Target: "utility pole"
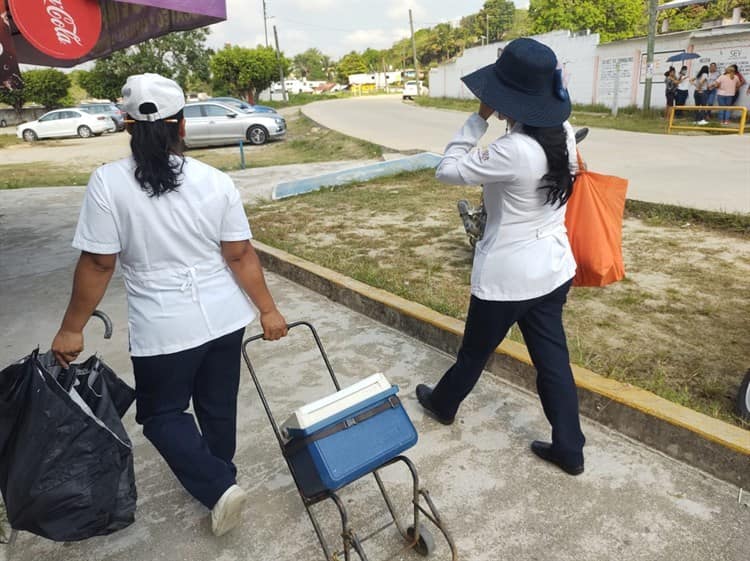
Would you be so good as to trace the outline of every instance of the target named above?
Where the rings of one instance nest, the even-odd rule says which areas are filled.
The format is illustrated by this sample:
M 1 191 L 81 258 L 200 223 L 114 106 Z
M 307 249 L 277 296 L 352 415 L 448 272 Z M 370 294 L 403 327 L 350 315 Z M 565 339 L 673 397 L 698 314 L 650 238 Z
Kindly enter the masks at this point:
M 485 12 L 486 26 L 486 43 L 489 44 L 489 16 L 488 12 Z
M 415 71 L 415 76 L 417 88 L 417 95 L 420 96 L 421 94 L 421 87 L 419 77 L 419 70 L 414 30 L 412 11 L 413 10 L 409 9 L 409 14 L 411 34 L 411 38 L 413 54 L 414 65 Z
M 646 79 L 644 89 L 643 110 L 647 112 L 650 108 L 652 93 L 653 73 L 654 67 L 653 63 L 654 59 L 655 41 L 657 26 L 657 12 L 658 0 L 649 0 L 649 7 L 648 12 L 649 16 L 648 23 L 647 51 L 646 60 Z
M 282 101 L 288 101 L 287 97 L 284 80 L 284 75 L 279 45 L 277 30 L 275 24 L 273 27 L 276 49 L 276 56 L 279 67 L 279 71 L 282 93 Z
M 263 17 L 264 21 L 265 39 L 265 45 L 267 49 L 269 46 L 268 33 L 267 20 L 268 22 L 266 0 L 263 0 Z

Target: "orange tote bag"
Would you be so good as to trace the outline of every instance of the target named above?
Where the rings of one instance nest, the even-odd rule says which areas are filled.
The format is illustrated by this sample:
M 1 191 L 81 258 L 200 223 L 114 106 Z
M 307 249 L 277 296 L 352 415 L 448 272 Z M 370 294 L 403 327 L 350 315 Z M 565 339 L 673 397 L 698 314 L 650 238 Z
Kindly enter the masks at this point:
M 628 181 L 622 178 L 595 173 L 587 170 L 578 153 L 579 172 L 574 182 L 573 191 L 567 203 L 566 218 L 566 226 L 570 243 L 577 265 L 577 271 L 573 282 L 573 286 L 596 287 L 605 286 L 622 279 L 625 275 L 622 253 L 622 227 Z

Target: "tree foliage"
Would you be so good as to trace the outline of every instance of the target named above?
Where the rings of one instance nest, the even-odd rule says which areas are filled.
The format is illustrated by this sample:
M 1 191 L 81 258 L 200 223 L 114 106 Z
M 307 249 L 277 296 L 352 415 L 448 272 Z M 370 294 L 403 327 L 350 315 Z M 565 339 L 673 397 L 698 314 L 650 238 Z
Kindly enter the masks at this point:
M 91 97 L 114 100 L 121 96 L 121 89 L 129 75 L 148 72 L 157 73 L 175 80 L 186 90 L 207 83 L 210 78 L 209 62 L 212 52 L 205 44 L 210 31 L 206 28 L 172 33 L 146 41 L 125 50 L 118 51 L 107 57 L 97 60 L 92 70 L 78 77 L 78 81 Z
M 49 68 L 49 69 L 30 70 L 21 74 L 25 84 L 25 93 L 27 100 L 36 102 L 48 109 L 54 109 L 62 106 L 68 94 L 71 82 L 68 76 L 64 73 L 58 70 Z
M 12 106 L 17 115 L 21 116 L 22 109 L 27 100 L 27 90 L 24 88 L 10 90 L 5 88 L 0 88 L 0 102 Z
M 600 34 L 602 41 L 610 41 L 634 36 L 642 28 L 648 4 L 642 0 L 530 0 L 529 11 L 530 29 L 532 33 L 543 33 L 555 30 L 583 31 L 587 29 Z
M 273 81 L 279 79 L 279 66 L 275 50 L 270 47 L 259 46 L 254 49 L 250 49 L 238 46 L 227 46 L 214 54 L 210 61 L 210 66 L 213 77 L 214 93 L 227 94 L 244 98 L 251 96 L 255 98 L 259 92 L 269 87 Z M 281 60 L 284 76 L 288 73 L 292 63 L 282 55 Z
M 364 73 L 368 71 L 367 65 L 363 56 L 356 52 L 352 51 L 340 60 L 337 66 L 337 70 L 338 78 L 340 83 L 348 83 L 348 76 L 353 74 Z
M 316 48 L 310 48 L 294 57 L 292 63 L 293 70 L 297 76 L 304 77 L 309 80 L 324 80 L 328 79 L 328 71 L 331 65 L 331 59 Z

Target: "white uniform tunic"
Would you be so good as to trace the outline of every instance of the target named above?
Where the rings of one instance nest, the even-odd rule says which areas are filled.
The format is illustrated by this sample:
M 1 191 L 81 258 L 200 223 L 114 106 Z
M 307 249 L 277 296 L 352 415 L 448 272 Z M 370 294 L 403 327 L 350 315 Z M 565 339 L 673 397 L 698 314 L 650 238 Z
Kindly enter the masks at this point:
M 532 299 L 549 293 L 574 277 L 576 267 L 565 229 L 565 206 L 545 204 L 547 189 L 539 189 L 542 177 L 548 173 L 548 163 L 542 147 L 532 138 L 522 133 L 521 124 L 516 124 L 510 133 L 495 140 L 484 150 L 473 150 L 488 127 L 487 122 L 476 113 L 471 116 L 447 147 L 436 174 L 437 179 L 444 183 L 459 185 L 482 185 L 487 221 L 483 239 L 477 242 L 471 280 L 471 293 L 479 299 L 494 301 L 519 301 Z M 568 135 L 569 166 L 573 172 L 577 169 L 574 131 L 566 121 L 565 128 Z
M 131 354 L 135 356 L 149 356 L 172 353 L 195 347 L 244 327 L 254 319 L 256 311 L 228 268 L 220 253 L 220 241 L 240 241 L 250 239 L 251 233 L 238 191 L 229 176 L 192 158 L 186 158 L 181 183 L 176 191 L 150 198 L 135 180 L 135 163 L 132 157 L 99 167 L 92 175 L 87 188 L 73 243 L 74 248 L 97 254 L 118 254 L 128 295 L 128 314 Z

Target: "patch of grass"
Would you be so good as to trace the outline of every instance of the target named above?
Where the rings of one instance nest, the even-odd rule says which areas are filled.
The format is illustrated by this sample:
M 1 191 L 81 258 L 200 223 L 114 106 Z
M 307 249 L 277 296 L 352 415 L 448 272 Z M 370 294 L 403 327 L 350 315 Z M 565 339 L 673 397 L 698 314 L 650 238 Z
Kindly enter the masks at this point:
M 655 226 L 674 226 L 679 227 L 700 226 L 706 229 L 738 235 L 744 238 L 750 238 L 750 214 L 729 213 L 714 211 L 709 211 L 671 205 L 652 203 L 627 199 L 626 204 L 626 216 L 641 219 L 647 224 Z
M 750 343 L 750 299 L 746 298 L 750 258 L 750 240 L 725 227 L 719 213 L 706 215 L 702 223 L 691 218 L 691 228 L 681 228 L 683 216 L 661 208 L 646 207 L 663 218 L 658 224 L 635 219 L 636 211 L 645 211 L 636 205 L 625 222 L 623 250 L 628 278 L 606 288 L 574 288 L 564 314 L 572 360 L 600 374 L 645 388 L 683 405 L 744 427 L 748 425 L 733 415 L 733 401 L 747 366 Z M 263 242 L 449 315 L 464 320 L 469 298 L 472 255 L 454 203 L 464 197 L 476 204 L 481 194 L 477 188 L 445 186 L 435 181 L 433 172 L 428 170 L 341 187 L 248 208 L 255 237 Z M 509 338 L 521 342 L 521 334 L 514 328 Z
M 260 146 L 245 145 L 246 167 L 256 167 L 341 160 L 379 159 L 382 155 L 382 148 L 368 142 L 350 137 L 319 126 L 299 112 L 287 118 L 289 128 L 286 140 L 273 142 Z M 83 166 L 72 164 L 56 164 L 39 162 L 32 164 L 18 164 L 0 165 L 0 190 L 5 189 L 67 185 L 86 185 L 95 165 Z M 229 147 L 188 150 L 185 155 L 195 158 L 225 171 L 241 170 L 240 154 L 238 146 Z
M 638 132 L 661 134 L 666 134 L 667 126 L 667 121 L 662 119 L 662 113 L 656 109 L 645 112 L 635 107 L 619 108 L 618 117 L 613 117 L 609 108 L 600 104 L 574 104 L 570 121 L 575 127 L 588 126 Z M 450 98 L 419 97 L 414 100 L 419 106 L 441 108 L 469 112 L 475 112 L 478 107 L 478 101 Z
M 30 187 L 67 186 L 86 185 L 93 168 L 89 170 L 82 170 L 73 166 L 40 162 L 32 164 L 16 164 L 0 165 L 0 190 L 7 189 L 14 189 Z
M 337 92 L 332 94 L 322 94 L 318 95 L 309 93 L 289 94 L 288 97 L 288 101 L 262 101 L 258 104 L 277 108 L 291 107 L 305 105 L 312 102 L 333 99 L 339 99 L 349 97 L 351 97 L 351 93 L 347 92 Z
M 9 134 L 0 134 L 0 149 L 7 148 L 5 147 L 12 146 L 22 144 L 25 142 L 21 139 L 19 139 L 14 133 L 13 135 Z
M 245 159 L 247 167 L 262 167 L 291 164 L 341 160 L 376 159 L 382 157 L 382 148 L 369 142 L 353 138 L 322 127 L 298 112 L 297 114 L 287 117 L 288 129 L 286 140 L 259 146 L 245 145 Z M 190 150 L 186 154 L 225 171 L 229 171 L 241 169 L 239 147 L 219 149 L 202 149 Z

